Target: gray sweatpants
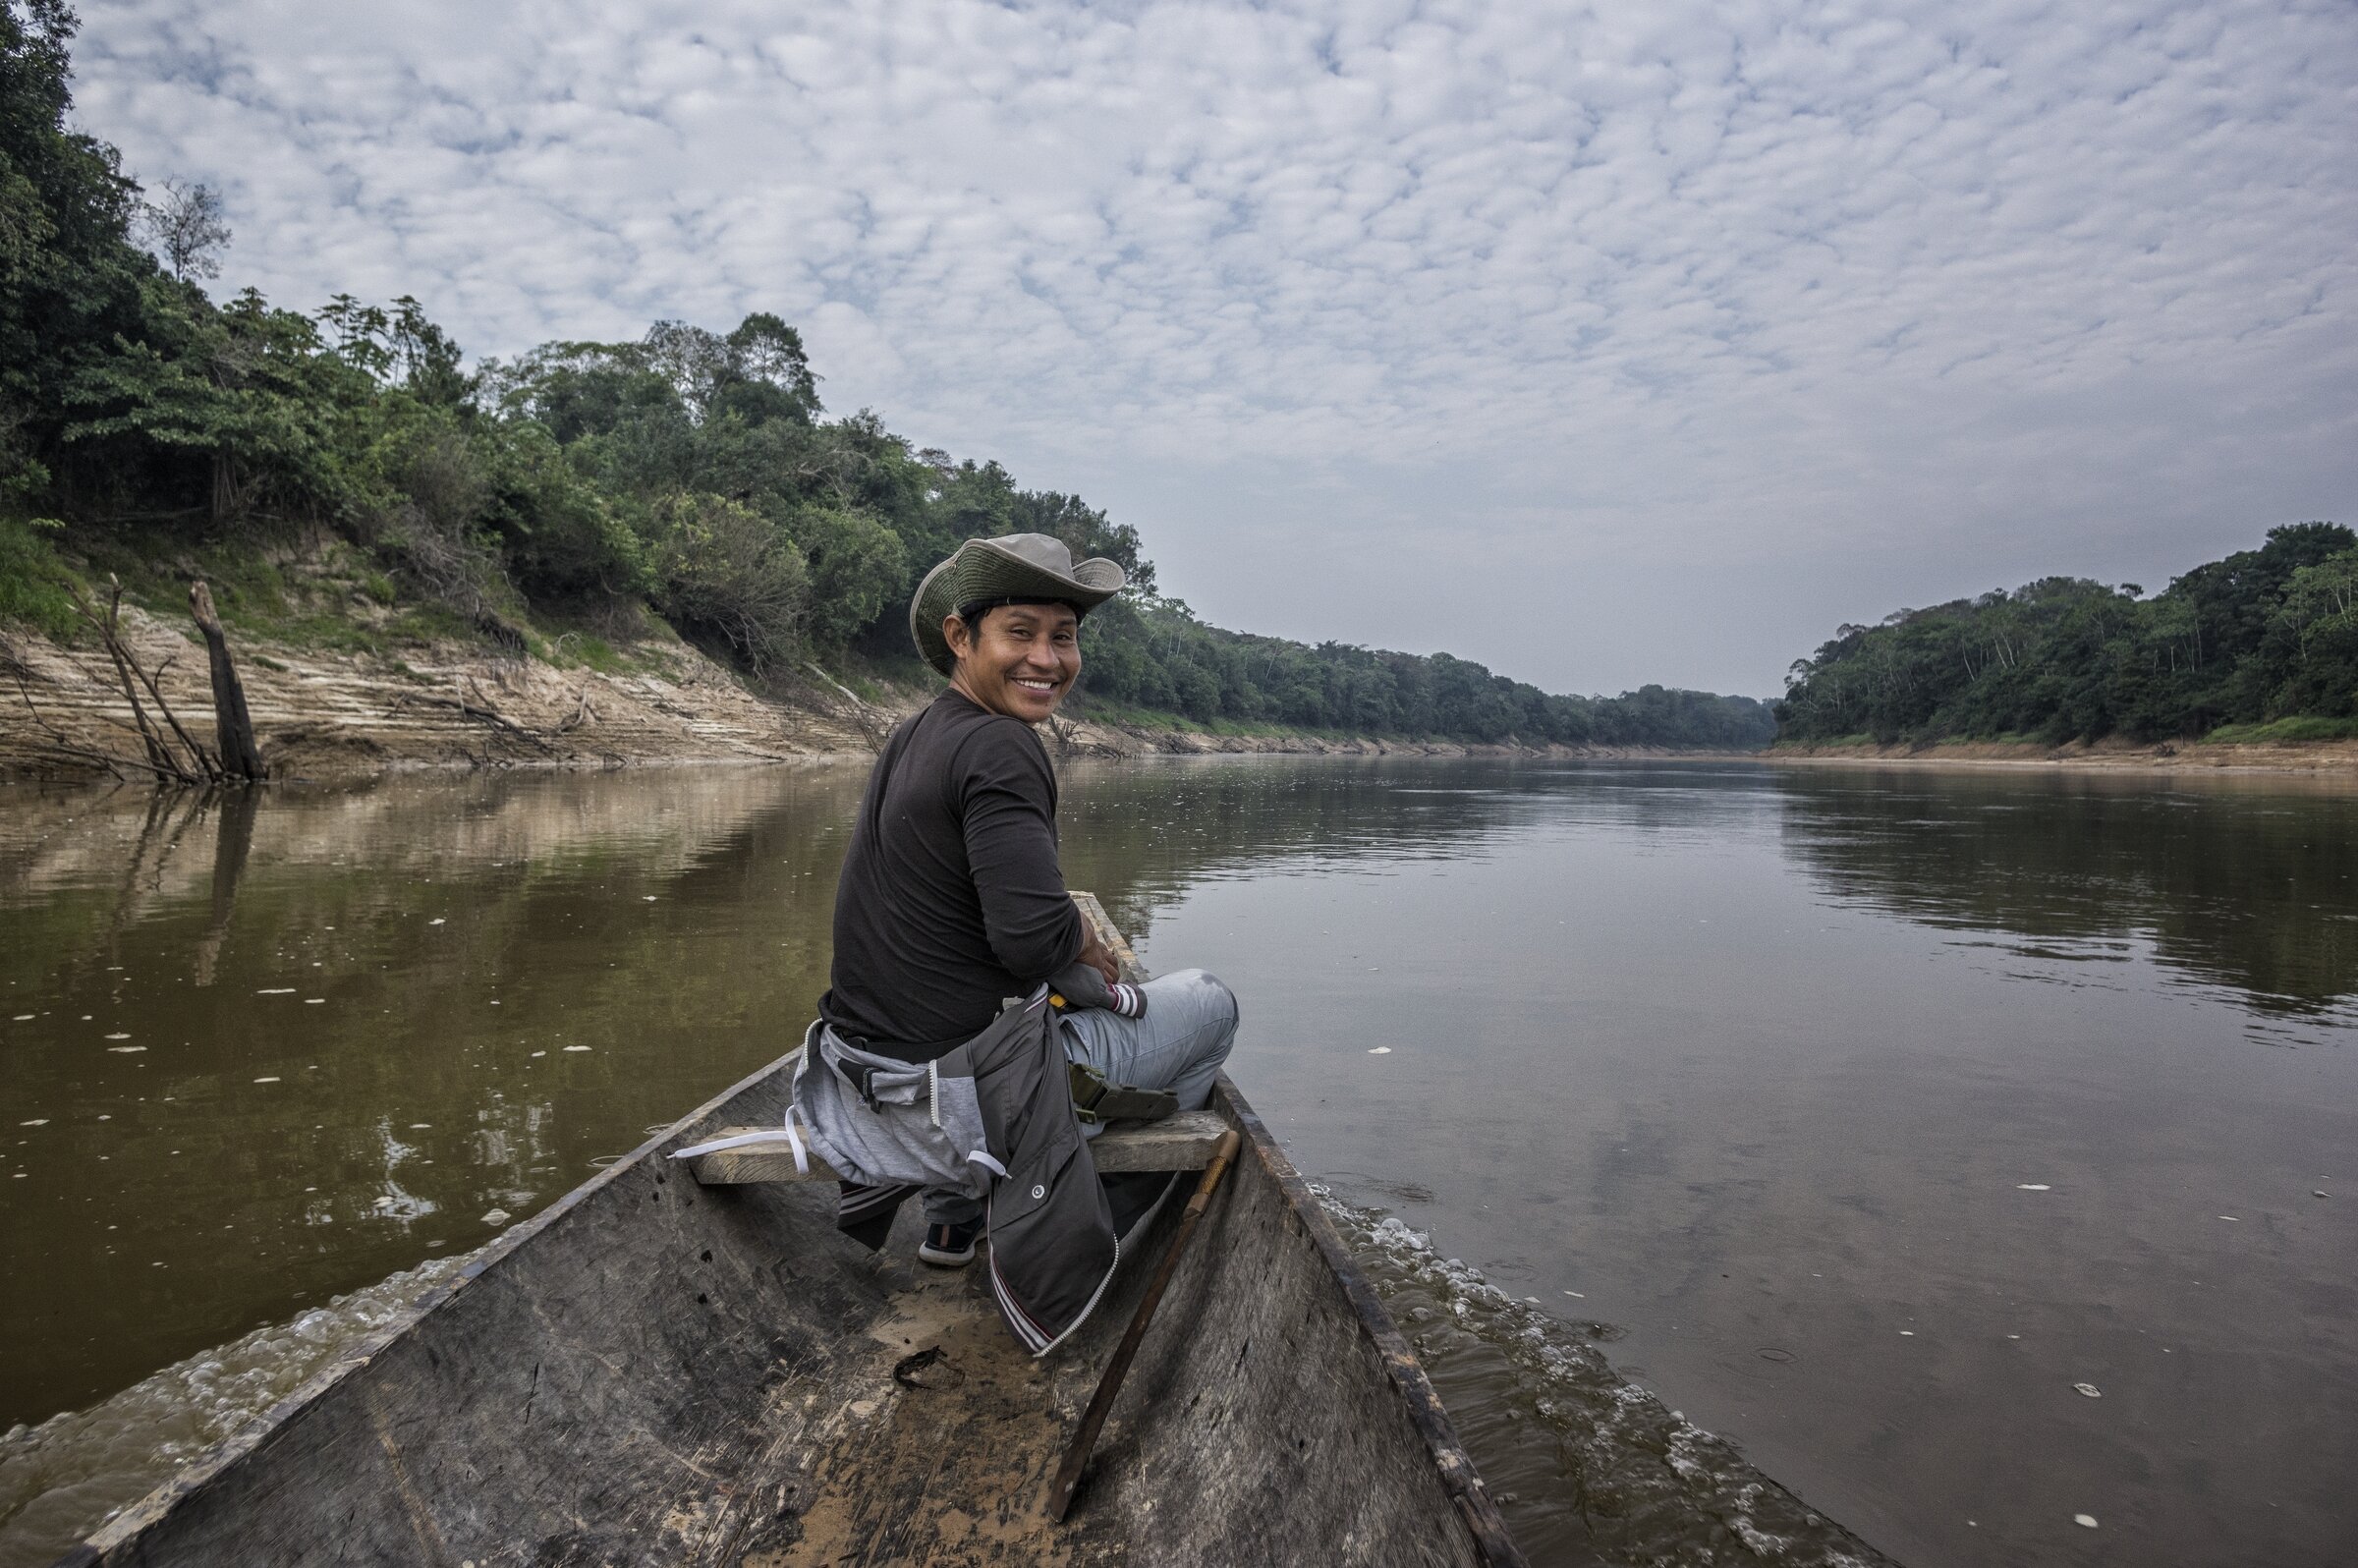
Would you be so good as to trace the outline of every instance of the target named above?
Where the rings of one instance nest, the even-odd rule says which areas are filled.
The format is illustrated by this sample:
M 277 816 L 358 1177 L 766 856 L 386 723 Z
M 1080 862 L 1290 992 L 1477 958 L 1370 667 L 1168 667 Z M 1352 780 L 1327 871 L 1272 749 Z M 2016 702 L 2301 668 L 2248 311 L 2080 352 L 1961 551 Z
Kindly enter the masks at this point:
M 1074 1011 L 1062 1020 L 1067 1056 L 1100 1071 L 1110 1082 L 1143 1089 L 1168 1089 L 1176 1094 L 1179 1110 L 1198 1110 L 1208 1102 L 1212 1085 L 1233 1044 L 1240 1013 L 1234 993 L 1217 978 L 1202 970 L 1184 970 L 1148 981 L 1144 988 L 1149 1003 L 1144 1017 L 1131 1020 L 1098 1008 Z M 926 1223 L 968 1224 L 982 1219 L 984 1203 L 954 1189 L 935 1189 L 923 1195 Z M 1099 1128 L 1084 1127 L 1094 1137 Z

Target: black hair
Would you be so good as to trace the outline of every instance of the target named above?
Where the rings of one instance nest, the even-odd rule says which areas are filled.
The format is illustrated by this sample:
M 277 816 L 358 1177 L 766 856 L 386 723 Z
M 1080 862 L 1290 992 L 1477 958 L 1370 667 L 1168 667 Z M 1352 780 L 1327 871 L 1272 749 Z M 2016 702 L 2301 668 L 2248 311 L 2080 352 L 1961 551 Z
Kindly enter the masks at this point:
M 1072 601 L 1051 596 L 1009 595 L 972 601 L 957 607 L 954 613 L 967 627 L 971 635 L 980 636 L 982 618 L 992 608 L 1017 605 L 1039 605 L 1062 604 L 1074 611 L 1077 621 L 1086 617 L 1086 607 Z

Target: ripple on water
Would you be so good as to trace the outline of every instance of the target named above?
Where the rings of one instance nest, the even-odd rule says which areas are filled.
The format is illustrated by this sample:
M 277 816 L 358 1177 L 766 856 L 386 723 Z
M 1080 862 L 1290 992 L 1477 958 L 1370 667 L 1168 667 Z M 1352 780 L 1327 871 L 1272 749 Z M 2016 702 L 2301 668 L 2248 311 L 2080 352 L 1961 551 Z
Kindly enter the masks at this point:
M 436 1259 L 167 1368 L 98 1405 L 0 1433 L 0 1568 L 40 1568 L 216 1443 L 230 1436 L 459 1271 L 466 1258 Z
M 1830 1568 L 1877 1568 L 1888 1559 L 1754 1469 L 1728 1440 L 1699 1428 L 1616 1372 L 1579 1328 L 1510 1296 L 1460 1260 L 1436 1256 L 1426 1237 L 1396 1218 L 1347 1204 L 1322 1192 L 1319 1199 L 1419 1355 L 1519 1542 L 1535 1561 L 1594 1558 L 1609 1563 L 1826 1565 Z

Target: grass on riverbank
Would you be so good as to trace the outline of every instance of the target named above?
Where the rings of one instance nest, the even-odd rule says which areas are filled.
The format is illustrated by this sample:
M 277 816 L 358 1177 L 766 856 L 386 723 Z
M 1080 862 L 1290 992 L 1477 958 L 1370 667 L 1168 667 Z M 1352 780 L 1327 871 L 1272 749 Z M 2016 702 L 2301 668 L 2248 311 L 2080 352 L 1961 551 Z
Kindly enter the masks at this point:
M 2294 715 L 2260 724 L 2233 724 L 2218 726 L 2204 736 L 2201 745 L 2252 745 L 2296 744 L 2358 740 L 2358 718 L 2338 718 L 2316 715 Z
M 479 636 L 463 618 L 440 604 L 402 599 L 393 581 L 358 547 L 332 535 L 260 547 L 248 540 L 161 541 L 136 530 L 79 532 L 71 548 L 64 546 L 59 526 L 49 520 L 0 520 L 0 621 L 33 629 L 61 644 L 78 644 L 88 635 L 73 606 L 77 592 L 92 603 L 103 602 L 113 578 L 127 602 L 164 621 L 187 622 L 189 584 L 201 579 L 210 587 L 220 618 L 233 633 L 298 650 L 383 652 Z
M 68 587 L 77 579 L 57 552 L 52 535 L 61 526 L 48 520 L 30 521 L 0 518 L 0 626 L 11 624 L 28 626 L 57 641 L 70 637 L 78 624 Z
M 76 592 L 96 605 L 119 581 L 126 602 L 169 624 L 189 625 L 188 585 L 200 579 L 209 586 L 222 621 L 236 639 L 286 652 L 366 654 L 393 661 L 428 648 L 498 648 L 497 636 L 445 603 L 406 591 L 366 549 L 323 531 L 259 538 L 233 536 L 196 542 L 138 528 L 84 532 L 67 548 L 59 525 L 43 520 L 0 519 L 0 626 L 30 629 L 65 646 L 81 646 L 90 636 L 74 608 Z M 512 598 L 495 606 L 498 619 L 520 635 L 530 655 L 554 668 L 677 677 L 682 641 L 659 617 L 644 610 L 625 624 L 611 613 L 580 617 L 550 606 L 530 607 Z M 256 659 L 271 669 L 284 667 L 258 651 Z

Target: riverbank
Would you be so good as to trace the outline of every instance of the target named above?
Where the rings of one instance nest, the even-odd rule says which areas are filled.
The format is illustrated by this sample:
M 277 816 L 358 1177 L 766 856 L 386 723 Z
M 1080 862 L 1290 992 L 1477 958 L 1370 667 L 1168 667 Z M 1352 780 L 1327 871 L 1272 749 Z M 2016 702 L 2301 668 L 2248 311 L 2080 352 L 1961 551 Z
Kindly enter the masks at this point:
M 656 624 L 649 636 L 624 644 L 597 643 L 583 656 L 516 654 L 465 638 L 379 639 L 360 647 L 327 647 L 249 635 L 232 641 L 263 757 L 274 777 L 342 781 L 406 771 L 778 762 L 870 755 L 895 722 L 930 698 L 930 688 L 861 678 L 861 692 L 814 665 L 777 675 L 761 689 Z M 133 712 L 106 653 L 20 628 L 0 630 L 0 778 L 105 778 L 111 770 L 93 757 L 119 757 L 118 776 L 141 777 Z M 1053 723 L 1047 739 L 1060 756 L 1119 758 L 1162 755 L 1273 754 L 1437 756 L 1668 756 L 1659 749 L 1487 746 L 1266 729 L 1221 733 L 1168 720 L 1092 717 L 1084 705 Z M 204 651 L 192 623 L 125 604 L 123 642 L 181 724 L 201 743 L 214 740 Z
M 1777 743 L 1756 758 L 1773 764 L 1800 765 L 2056 770 L 2089 772 L 2288 773 L 2345 776 L 2358 783 L 2358 741 L 2340 740 L 2260 743 L 2226 741 L 2145 744 L 2109 740 L 2059 746 L 1998 742 L 1943 742 L 1929 746 L 1816 745 Z
M 593 642 L 577 657 L 560 637 L 549 655 L 516 654 L 468 637 L 372 639 L 342 648 L 250 634 L 232 639 L 262 752 L 274 777 L 347 781 L 406 771 L 503 768 L 588 769 L 724 763 L 769 763 L 870 756 L 896 721 L 931 697 L 929 686 L 804 668 L 775 676 L 760 689 L 657 623 L 633 642 Z M 1045 735 L 1059 756 L 1111 758 L 1250 754 L 1385 756 L 1681 757 L 1759 760 L 1778 765 L 1910 767 L 2211 774 L 2292 773 L 2358 780 L 2358 741 L 2135 743 L 1945 742 L 1930 746 L 1778 745 L 1759 754 L 1673 753 L 1659 748 L 1482 745 L 1258 727 L 1199 728 L 1170 715 L 1092 713 L 1085 698 Z M 22 627 L 0 630 L 0 779 L 106 778 L 92 753 L 126 758 L 123 776 L 140 777 L 131 709 L 102 649 L 64 644 Z M 201 742 L 212 742 L 211 700 L 203 649 L 192 622 L 125 604 L 124 641 L 180 721 Z
M 239 638 L 233 647 L 264 760 L 275 778 L 346 779 L 406 770 L 529 766 L 591 768 L 659 763 L 773 761 L 868 749 L 862 702 L 848 696 L 791 701 L 755 694 L 732 672 L 677 638 L 649 639 L 600 658 L 604 668 L 513 655 L 461 640 L 416 640 L 392 648 L 326 649 L 268 639 Z M 130 706 L 105 653 L 20 630 L 0 634 L 0 672 L 10 678 L 0 718 L 0 777 L 105 777 L 85 754 L 140 755 Z M 214 727 L 204 654 L 194 628 L 126 604 L 122 634 L 127 649 L 153 677 L 162 700 L 196 739 L 210 744 Z

